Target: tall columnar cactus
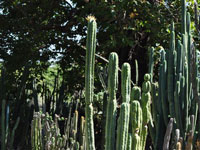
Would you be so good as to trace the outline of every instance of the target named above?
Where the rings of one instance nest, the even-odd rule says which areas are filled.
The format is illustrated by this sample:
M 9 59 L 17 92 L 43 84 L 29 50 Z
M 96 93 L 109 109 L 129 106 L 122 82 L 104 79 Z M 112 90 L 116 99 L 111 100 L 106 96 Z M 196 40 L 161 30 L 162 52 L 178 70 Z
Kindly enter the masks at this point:
M 168 90 L 168 94 L 169 108 L 170 116 L 173 117 L 175 116 L 174 105 L 174 98 L 173 94 L 174 90 L 174 72 L 173 67 L 174 63 L 173 54 L 175 50 L 175 38 L 174 27 L 174 23 L 172 23 L 171 28 L 171 33 L 170 48 L 168 54 L 168 63 L 167 61 L 168 65 L 167 70 L 168 70 L 167 83 Z
M 124 102 L 121 104 L 120 115 L 118 119 L 117 135 L 116 148 L 116 150 L 125 150 L 127 149 L 128 137 L 129 120 L 129 115 L 130 107 L 128 103 Z
M 136 77 L 135 84 L 138 85 L 139 75 L 138 65 L 138 61 L 136 59 L 135 62 L 135 75 Z
M 171 30 L 170 49 L 161 51 L 161 60 L 160 67 L 159 82 L 158 95 L 158 101 L 154 91 L 151 92 L 153 98 L 152 102 L 153 106 L 153 115 L 155 127 L 151 130 L 157 133 L 152 134 L 155 149 L 161 149 L 157 147 L 158 143 L 157 139 L 164 136 L 164 134 L 158 134 L 162 132 L 160 131 L 165 131 L 167 127 L 167 123 L 170 117 L 174 119 L 174 126 L 179 129 L 182 142 L 179 142 L 184 150 L 188 139 L 187 135 L 191 132 L 190 131 L 191 121 L 189 120 L 189 116 L 194 115 L 194 129 L 198 132 L 196 125 L 198 125 L 197 112 L 198 108 L 197 103 L 197 99 L 199 102 L 199 92 L 196 87 L 197 81 L 196 83 L 197 73 L 197 60 L 195 60 L 196 54 L 194 45 L 192 42 L 192 37 L 190 27 L 190 14 L 186 10 L 186 1 L 182 0 L 182 14 L 181 12 L 182 19 L 181 40 L 178 40 L 177 45 L 175 45 L 175 37 L 174 24 L 172 21 Z M 158 108 L 161 106 L 156 102 L 160 102 L 162 105 L 162 109 Z M 194 138 L 192 138 L 194 144 L 195 136 L 195 131 L 194 134 Z M 162 125 L 162 120 L 166 122 Z M 166 53 L 166 57 L 164 57 L 164 53 Z M 173 137 L 176 134 L 172 134 Z M 167 96 L 164 95 L 167 93 Z
M 109 57 L 109 66 L 108 71 L 109 69 L 108 79 L 108 88 L 109 96 L 107 104 L 106 124 L 105 135 L 105 140 L 106 138 L 105 145 L 105 149 L 108 150 L 114 150 L 115 148 L 115 130 L 116 122 L 117 108 L 116 93 L 118 85 L 118 55 L 115 53 L 111 53 Z
M 153 127 L 151 112 L 150 104 L 151 102 L 151 97 L 150 93 L 151 89 L 150 76 L 149 74 L 145 74 L 144 79 L 144 81 L 142 85 L 142 98 L 141 102 L 142 110 L 142 114 L 143 122 L 141 136 L 141 144 L 142 142 L 141 146 L 143 147 L 140 147 L 144 150 L 145 148 L 147 133 L 147 125 L 149 122 L 149 120 Z
M 87 150 L 94 150 L 95 148 L 94 128 L 93 121 L 93 108 L 92 104 L 93 100 L 94 80 L 94 69 L 95 59 L 96 41 L 96 30 L 97 26 L 95 18 L 91 16 L 90 16 L 87 18 L 88 22 L 87 43 L 86 46 L 87 50 L 86 51 L 86 58 L 85 77 L 85 101 L 86 105 L 85 109 L 86 123 L 86 144 Z
M 140 103 L 137 99 L 133 99 L 133 101 L 131 101 L 131 108 L 130 106 L 131 110 L 130 115 L 131 120 L 129 121 L 131 121 L 132 135 L 132 148 L 136 150 L 137 149 L 141 149 L 141 142 L 139 142 L 143 139 L 141 139 L 142 125 L 142 110 L 140 104 Z
M 167 93 L 165 89 L 166 89 L 167 85 L 167 62 L 165 58 L 165 52 L 163 49 L 161 52 L 161 63 L 159 72 L 159 76 L 160 76 L 164 77 L 160 80 L 159 79 L 159 84 L 160 88 L 159 95 L 161 100 L 161 104 L 163 112 L 163 116 L 165 124 L 166 126 L 168 123 L 168 115 L 169 111 L 167 107 L 166 107 L 168 104 L 168 102 L 166 98 L 167 97 Z M 172 105 L 171 102 L 170 105 Z
M 129 104 L 130 100 L 131 86 L 131 80 L 130 65 L 128 63 L 124 63 L 122 66 L 121 84 L 122 102 L 120 111 L 120 115 L 118 119 L 117 135 L 116 148 L 118 150 L 126 150 L 127 148 L 128 137 L 129 121 L 130 106 Z
M 131 86 L 131 76 L 130 65 L 128 63 L 124 63 L 122 66 L 122 71 L 121 80 L 122 84 L 121 82 L 122 97 L 122 101 L 128 103 L 130 102 L 130 98 Z

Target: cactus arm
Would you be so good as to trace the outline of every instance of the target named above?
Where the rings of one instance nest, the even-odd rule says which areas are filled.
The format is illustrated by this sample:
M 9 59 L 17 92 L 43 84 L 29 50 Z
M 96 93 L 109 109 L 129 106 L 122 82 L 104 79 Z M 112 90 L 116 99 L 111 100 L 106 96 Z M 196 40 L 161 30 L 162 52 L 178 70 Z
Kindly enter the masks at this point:
M 130 132 L 128 135 L 127 150 L 132 150 L 132 134 Z
M 140 142 L 142 130 L 142 110 L 140 104 L 138 100 L 134 100 L 132 101 L 131 102 L 131 109 L 130 113 L 132 133 L 133 137 L 132 145 L 132 149 L 141 149 L 141 145 Z
M 185 0 L 181 0 L 182 10 L 182 16 L 181 21 L 182 19 L 182 25 L 181 23 L 182 27 L 182 33 L 185 34 L 186 34 L 187 27 L 186 26 L 186 1 Z
M 153 127 L 153 123 L 151 113 L 150 107 L 151 99 L 150 90 L 151 92 L 150 76 L 149 74 L 145 74 L 144 79 L 144 81 L 142 87 L 142 91 L 143 91 L 142 95 L 142 99 L 141 103 L 142 103 L 143 121 L 142 127 L 141 140 L 141 146 L 142 150 L 145 149 L 146 140 L 148 128 L 147 125 L 149 122 L 149 120 Z
M 116 150 L 126 150 L 128 139 L 127 140 L 128 136 L 128 132 L 129 122 L 129 117 L 130 107 L 128 103 L 123 102 L 121 106 L 120 115 L 118 119 L 117 135 L 116 148 Z
M 180 101 L 179 103 L 180 97 L 180 81 L 177 81 L 175 91 L 175 101 L 174 99 L 175 103 L 175 110 L 176 116 L 175 116 L 177 127 L 182 133 L 183 136 L 183 132 L 182 128 L 183 130 L 182 126 L 182 122 L 180 108 Z
M 92 104 L 93 100 L 94 80 L 94 67 L 96 44 L 96 27 L 97 29 L 96 21 L 94 17 L 89 16 L 88 19 L 88 27 L 87 40 L 86 49 L 87 47 L 86 54 L 86 61 L 85 80 L 85 99 L 86 105 L 85 109 L 86 123 L 86 144 L 87 150 L 95 150 L 94 128 L 93 119 L 93 108 Z
M 174 66 L 173 52 L 175 49 L 175 37 L 174 28 L 174 24 L 172 21 L 171 30 L 171 38 L 170 45 L 168 60 L 167 62 L 168 66 L 167 70 L 168 70 L 167 80 L 168 94 L 169 107 L 170 117 L 174 118 L 173 117 L 175 116 L 174 107 L 174 83 L 173 85 L 174 81 L 174 78 L 173 73 L 174 75 L 173 64 Z
M 116 53 L 111 53 L 109 59 L 109 73 L 108 86 L 109 98 L 107 104 L 106 124 L 105 135 L 105 140 L 106 138 L 105 145 L 105 150 L 113 150 L 116 148 L 114 147 L 115 141 L 115 130 L 117 107 L 116 95 L 118 80 L 118 57 Z
M 124 63 L 122 66 L 122 73 L 121 82 L 122 82 L 121 86 L 122 92 L 122 101 L 125 102 L 129 103 L 130 101 L 131 84 L 131 78 L 130 65 L 128 63 Z
M 139 75 L 138 66 L 138 62 L 139 61 L 135 60 L 135 65 L 136 75 L 136 79 L 135 84 L 138 85 Z
M 162 62 L 160 70 L 160 76 L 162 76 L 162 79 L 160 83 L 161 93 L 160 92 L 161 96 L 161 100 L 163 115 L 164 120 L 166 127 L 168 123 L 168 108 L 165 106 L 168 106 L 168 103 L 166 97 L 167 97 L 166 93 L 167 95 L 166 91 L 167 85 L 167 61 L 165 59 L 165 53 L 163 49 L 161 52 L 162 58 Z

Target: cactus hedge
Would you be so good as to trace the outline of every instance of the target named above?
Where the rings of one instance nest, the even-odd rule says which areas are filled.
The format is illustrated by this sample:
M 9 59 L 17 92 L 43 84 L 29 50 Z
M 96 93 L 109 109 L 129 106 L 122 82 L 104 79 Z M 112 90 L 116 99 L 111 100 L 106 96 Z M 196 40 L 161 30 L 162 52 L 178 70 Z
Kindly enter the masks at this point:
M 170 35 L 171 33 L 170 44 L 169 49 L 162 49 L 160 53 L 161 55 L 159 71 L 159 79 L 158 83 L 151 83 L 153 88 L 151 92 L 152 98 L 152 111 L 154 123 L 155 127 L 151 127 L 151 138 L 153 139 L 154 149 L 162 149 L 161 144 L 164 147 L 168 147 L 167 149 L 171 149 L 180 148 L 180 146 L 185 149 L 188 144 L 188 138 L 194 145 L 196 142 L 196 138 L 199 134 L 198 133 L 198 126 L 200 123 L 198 119 L 197 120 L 198 114 L 198 105 L 199 97 L 195 98 L 195 93 L 200 93 L 196 86 L 197 82 L 192 80 L 196 80 L 197 76 L 197 61 L 194 57 L 194 54 L 196 54 L 196 50 L 193 41 L 192 43 L 191 27 L 190 14 L 187 10 L 185 0 L 181 0 L 182 6 L 181 39 L 177 39 L 175 33 L 175 26 L 173 22 L 171 24 Z M 164 137 L 167 126 L 170 118 L 174 119 L 173 125 L 174 124 L 171 136 L 172 136 L 172 140 L 168 142 L 168 146 L 166 146 L 163 142 L 167 140 L 158 140 L 158 136 Z M 176 140 L 176 144 L 172 142 L 175 137 L 175 129 L 178 129 L 180 131 L 180 135 L 179 139 L 182 139 L 182 142 Z M 193 125 L 190 120 L 190 116 L 195 116 L 194 118 Z M 149 70 L 151 70 L 153 62 L 149 61 L 152 64 L 149 64 Z M 190 126 L 194 126 L 191 131 Z M 195 134 L 189 135 L 191 132 Z M 150 75 L 153 76 L 152 72 L 148 71 L 152 74 Z M 158 87 L 154 86 L 158 84 Z

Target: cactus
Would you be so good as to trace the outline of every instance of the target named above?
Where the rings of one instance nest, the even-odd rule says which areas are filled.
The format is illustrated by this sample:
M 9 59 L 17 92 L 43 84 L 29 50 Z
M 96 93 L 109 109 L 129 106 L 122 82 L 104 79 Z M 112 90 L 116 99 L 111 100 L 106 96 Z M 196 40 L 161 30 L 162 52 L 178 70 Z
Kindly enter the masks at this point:
M 189 115 L 194 115 L 194 130 L 197 131 L 196 123 L 198 125 L 197 112 L 197 100 L 199 100 L 199 92 L 197 89 L 197 84 L 196 80 L 197 74 L 197 63 L 196 54 L 194 46 L 192 42 L 192 38 L 190 28 L 190 14 L 186 10 L 186 4 L 185 0 L 182 0 L 182 29 L 181 40 L 178 40 L 176 48 L 175 41 L 175 37 L 174 24 L 172 21 L 171 27 L 171 31 L 170 48 L 167 50 L 161 50 L 161 59 L 159 76 L 158 101 L 154 90 L 152 90 L 152 101 L 153 107 L 152 111 L 155 127 L 155 128 L 150 129 L 153 142 L 155 149 L 161 149 L 156 146 L 160 145 L 157 138 L 164 136 L 163 131 L 167 130 L 167 123 L 169 117 L 174 119 L 174 126 L 179 129 L 180 134 L 178 139 L 174 140 L 176 145 L 172 148 L 178 149 L 181 148 L 185 149 L 186 144 L 188 139 L 190 144 L 195 142 L 196 137 L 195 133 L 193 137 L 191 136 L 186 136 L 191 132 L 189 127 L 193 124 L 189 119 Z M 166 123 L 162 125 L 162 119 Z M 172 138 L 174 139 L 175 134 L 172 134 Z M 162 106 L 162 110 L 160 107 L 160 102 Z M 183 138 L 180 141 L 180 135 Z M 172 133 L 176 131 L 173 129 Z M 166 57 L 164 56 L 166 51 Z M 168 143 L 173 143 L 168 141 Z
M 132 134 L 130 132 L 128 135 L 127 150 L 132 150 Z
M 118 83 L 118 57 L 116 53 L 111 53 L 109 57 L 109 67 L 108 86 L 109 98 L 107 104 L 106 124 L 105 135 L 105 140 L 106 138 L 105 145 L 105 149 L 108 150 L 112 150 L 116 148 L 114 146 L 115 142 L 115 129 L 117 110 L 116 94 Z
M 130 117 L 132 132 L 132 137 L 133 135 L 132 140 L 133 138 L 132 143 L 132 148 L 135 149 L 141 149 L 141 142 L 140 144 L 141 139 L 142 125 L 142 111 L 139 101 L 135 99 L 134 101 L 134 98 L 132 102 L 131 100 L 131 108 Z
M 167 82 L 167 61 L 165 59 L 165 53 L 163 49 L 161 52 L 161 62 L 162 60 L 160 67 L 159 76 L 162 76 L 163 77 L 162 80 L 161 79 L 159 83 L 160 89 L 161 89 L 159 94 L 161 98 L 162 109 L 163 111 L 163 116 L 165 124 L 166 126 L 168 122 L 168 115 L 169 111 L 167 107 L 166 106 L 168 105 L 167 98 L 166 100 L 167 95 L 165 94 L 167 94 L 165 88 L 166 90 L 167 85 L 166 80 Z
M 147 125 L 149 122 L 149 120 L 152 126 L 153 126 L 152 118 L 151 113 L 150 102 L 151 104 L 151 94 L 150 96 L 151 87 L 150 78 L 151 78 L 149 74 L 145 74 L 144 79 L 144 81 L 142 85 L 142 101 L 141 99 L 142 114 L 143 122 L 141 136 L 141 149 L 145 149 L 146 140 L 147 134 Z
M 121 79 L 122 85 L 121 83 L 122 97 L 122 101 L 128 103 L 130 102 L 130 98 L 131 86 L 131 78 L 130 65 L 128 63 L 124 63 L 122 66 L 122 72 Z
M 88 19 L 88 27 L 87 40 L 86 49 L 87 47 L 86 54 L 86 60 L 85 79 L 85 101 L 86 105 L 85 109 L 86 123 L 86 143 L 87 150 L 95 150 L 94 130 L 93 119 L 93 108 L 92 104 L 93 100 L 94 80 L 94 67 L 95 59 L 96 41 L 96 29 L 97 27 L 95 18 L 91 16 L 90 16 L 86 19 Z
M 121 83 L 122 103 L 121 106 L 120 115 L 118 119 L 117 135 L 116 148 L 118 150 L 126 150 L 127 148 L 128 137 L 129 125 L 129 118 L 130 108 L 129 104 L 130 100 L 131 86 L 131 80 L 130 69 L 130 65 L 128 63 L 124 63 L 122 66 Z
M 82 115 L 81 119 L 80 123 L 81 121 L 80 130 L 80 141 L 79 139 L 80 143 L 80 148 L 81 150 L 85 150 L 85 120 L 83 116 Z
M 138 85 L 139 74 L 138 67 L 138 62 L 139 61 L 135 60 L 135 67 L 136 73 L 135 71 L 136 77 L 135 84 Z
M 128 135 L 129 119 L 129 115 L 130 107 L 128 103 L 124 102 L 121 104 L 120 115 L 118 119 L 117 133 L 116 150 L 126 150 L 127 148 L 128 139 Z
M 168 91 L 168 95 L 169 107 L 170 117 L 175 117 L 174 104 L 174 99 L 173 95 L 174 89 L 174 83 L 173 85 L 174 79 L 174 72 L 173 67 L 172 67 L 174 63 L 173 60 L 174 60 L 173 57 L 173 53 L 175 50 L 175 37 L 174 28 L 174 24 L 172 21 L 171 29 L 171 33 L 170 48 L 168 54 L 169 52 L 168 57 L 168 63 L 167 61 L 168 66 L 167 71 L 168 69 L 167 83 Z

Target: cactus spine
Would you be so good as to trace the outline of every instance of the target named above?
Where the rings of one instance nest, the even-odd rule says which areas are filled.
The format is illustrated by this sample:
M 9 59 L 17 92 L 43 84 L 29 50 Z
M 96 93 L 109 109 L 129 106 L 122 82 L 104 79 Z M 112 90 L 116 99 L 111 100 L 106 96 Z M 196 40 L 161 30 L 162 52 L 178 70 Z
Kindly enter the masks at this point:
M 88 19 L 88 27 L 87 40 L 86 49 L 87 47 L 86 54 L 86 60 L 85 79 L 85 101 L 86 105 L 85 112 L 86 120 L 86 144 L 87 150 L 95 150 L 95 141 L 94 134 L 93 115 L 93 108 L 92 104 L 93 100 L 94 80 L 94 67 L 95 59 L 96 41 L 96 29 L 97 27 L 95 18 L 91 16 L 90 16 L 86 19 Z
M 116 119 L 117 107 L 116 94 L 118 83 L 118 55 L 115 53 L 111 53 L 109 57 L 109 67 L 108 86 L 109 98 L 107 104 L 106 124 L 105 135 L 105 140 L 106 138 L 105 145 L 105 149 L 108 150 L 114 150 L 115 148 L 115 133 Z

